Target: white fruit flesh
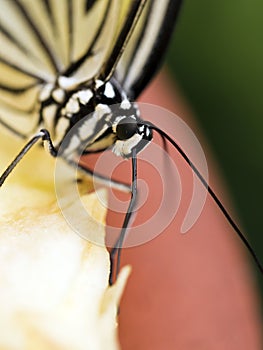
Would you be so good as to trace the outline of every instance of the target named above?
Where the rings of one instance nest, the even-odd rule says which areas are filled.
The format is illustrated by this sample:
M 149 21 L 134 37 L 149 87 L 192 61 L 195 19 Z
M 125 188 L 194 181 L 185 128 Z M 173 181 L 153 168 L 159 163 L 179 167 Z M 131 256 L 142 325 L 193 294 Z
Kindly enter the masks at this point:
M 110 267 L 108 252 L 104 246 L 97 246 L 82 239 L 69 227 L 58 206 L 54 188 L 54 160 L 41 149 L 31 152 L 10 177 L 7 182 L 0 190 L 0 341 L 0 349 L 77 349 L 93 350 L 118 349 L 116 315 L 120 298 L 129 272 L 129 268 L 123 269 L 115 286 L 109 287 L 108 280 Z M 90 230 L 97 235 L 100 242 L 104 242 L 106 209 L 101 205 L 95 193 L 80 195 L 83 205 L 91 215 L 81 223 L 86 230 Z M 0 160 L 1 170 L 8 164 L 19 148 L 19 144 L 14 142 L 10 143 L 8 137 L 3 137 L 0 146 L 4 152 Z M 66 178 L 60 185 L 68 188 L 70 179 Z M 105 197 L 103 190 L 99 197 Z M 74 207 L 74 202 L 67 205 Z

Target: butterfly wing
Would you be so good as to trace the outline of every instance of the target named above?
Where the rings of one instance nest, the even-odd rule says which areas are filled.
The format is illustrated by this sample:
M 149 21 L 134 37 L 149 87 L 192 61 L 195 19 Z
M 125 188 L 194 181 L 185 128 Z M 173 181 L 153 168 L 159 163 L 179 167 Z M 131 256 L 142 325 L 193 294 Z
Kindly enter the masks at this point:
M 26 0 L 1 1 L 0 26 L 0 122 L 20 135 L 29 135 L 39 122 L 39 103 L 38 96 L 43 86 L 56 83 L 57 79 L 63 77 L 66 81 L 65 88 L 72 89 L 83 83 L 95 78 L 107 80 L 115 73 L 120 82 L 130 97 L 135 98 L 145 86 L 157 68 L 157 63 L 170 35 L 173 20 L 179 7 L 180 0 L 39 0 L 30 1 Z
M 45 84 L 55 84 L 57 78 L 63 75 L 75 81 L 75 85 L 93 78 L 101 69 L 111 48 L 117 25 L 116 19 L 118 18 L 120 4 L 119 0 L 37 0 L 32 1 L 24 0 L 11 0 L 1 2 L 0 25 L 0 122 L 5 126 L 21 135 L 29 135 L 39 121 L 39 108 L 38 95 Z
M 170 39 L 182 1 L 183 0 L 150 0 L 145 7 L 138 23 L 130 39 L 116 70 L 116 77 L 127 93 L 129 98 L 135 100 L 149 82 L 158 69 L 160 65 Z

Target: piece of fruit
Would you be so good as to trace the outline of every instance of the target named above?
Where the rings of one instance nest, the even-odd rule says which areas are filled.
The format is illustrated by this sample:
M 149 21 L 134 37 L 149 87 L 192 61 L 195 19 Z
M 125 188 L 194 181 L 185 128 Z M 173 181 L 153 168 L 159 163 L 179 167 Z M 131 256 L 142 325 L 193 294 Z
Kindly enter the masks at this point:
M 65 176 L 58 179 L 59 183 L 54 184 L 53 178 L 55 161 L 41 149 L 34 149 L 17 167 L 0 191 L 0 349 L 39 350 L 49 349 L 74 350 L 82 349 L 89 350 L 118 349 L 116 316 L 120 297 L 129 273 L 129 268 L 123 269 L 116 284 L 109 288 L 108 283 L 110 266 L 108 253 L 104 245 L 96 245 L 80 238 L 68 224 L 58 205 L 56 194 L 63 195 L 63 187 L 67 192 L 77 187 L 72 179 L 72 170 L 62 164 L 62 172 Z M 98 199 L 96 193 L 86 194 L 83 185 L 79 197 L 81 204 L 90 214 L 82 217 L 77 211 L 75 214 L 81 227 L 96 236 L 100 244 L 104 242 L 106 210 Z M 6 151 L 1 155 L 0 164 L 2 170 L 19 150 L 19 143 L 9 143 L 8 137 L 2 137 L 0 147 Z M 77 202 L 68 197 L 66 207 L 74 211 Z M 105 200 L 106 193 L 102 189 L 99 196 Z

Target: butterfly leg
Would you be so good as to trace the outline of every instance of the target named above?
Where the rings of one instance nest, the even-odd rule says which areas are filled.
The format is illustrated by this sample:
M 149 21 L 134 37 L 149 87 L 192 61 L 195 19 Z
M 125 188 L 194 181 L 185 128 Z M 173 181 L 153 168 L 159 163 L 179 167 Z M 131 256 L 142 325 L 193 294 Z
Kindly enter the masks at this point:
M 50 136 L 49 132 L 45 129 L 41 129 L 37 134 L 30 139 L 18 154 L 15 158 L 9 165 L 0 177 L 0 187 L 1 187 L 7 178 L 17 165 L 29 151 L 39 140 L 47 141 L 50 154 L 55 157 L 57 156 L 57 151 L 53 145 Z
M 114 269 L 113 267 L 114 259 L 117 253 L 116 264 L 115 278 L 116 276 L 117 278 L 120 268 L 121 252 L 123 244 L 127 231 L 134 209 L 136 203 L 137 193 L 137 155 L 136 150 L 133 150 L 132 157 L 132 182 L 131 197 L 128 209 L 126 213 L 121 232 L 115 244 L 110 253 L 111 267 L 110 275 L 109 278 L 109 282 L 111 286 L 113 283 L 113 279 Z

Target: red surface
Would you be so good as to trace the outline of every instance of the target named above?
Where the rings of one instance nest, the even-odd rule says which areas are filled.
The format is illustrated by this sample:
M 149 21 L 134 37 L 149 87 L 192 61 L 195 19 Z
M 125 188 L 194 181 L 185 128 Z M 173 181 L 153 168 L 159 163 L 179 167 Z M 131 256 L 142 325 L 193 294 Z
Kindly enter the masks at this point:
M 255 287 L 246 254 L 241 244 L 212 200 L 208 198 L 200 218 L 186 235 L 179 234 L 180 229 L 188 204 L 192 188 L 192 177 L 188 167 L 177 154 L 173 153 L 183 180 L 183 194 L 178 213 L 174 221 L 160 236 L 145 244 L 134 248 L 124 249 L 122 256 L 122 265 L 131 264 L 133 269 L 122 302 L 119 322 L 121 347 L 124 350 L 150 350 L 171 349 L 186 350 L 191 349 L 228 350 L 261 350 L 262 344 L 260 332 L 261 328 Z M 163 76 L 160 76 L 143 95 L 142 100 L 164 106 L 186 120 L 196 132 L 192 117 L 179 95 L 169 87 Z M 226 197 L 221 187 L 215 163 L 208 156 L 210 183 L 229 208 Z M 160 190 L 156 184 L 156 178 L 150 174 L 144 165 L 139 165 L 139 176 L 149 182 L 152 204 L 157 200 Z M 137 222 L 151 215 L 151 203 L 141 208 Z M 117 222 L 118 218 L 110 218 Z M 207 147 L 203 145 L 207 153 Z

